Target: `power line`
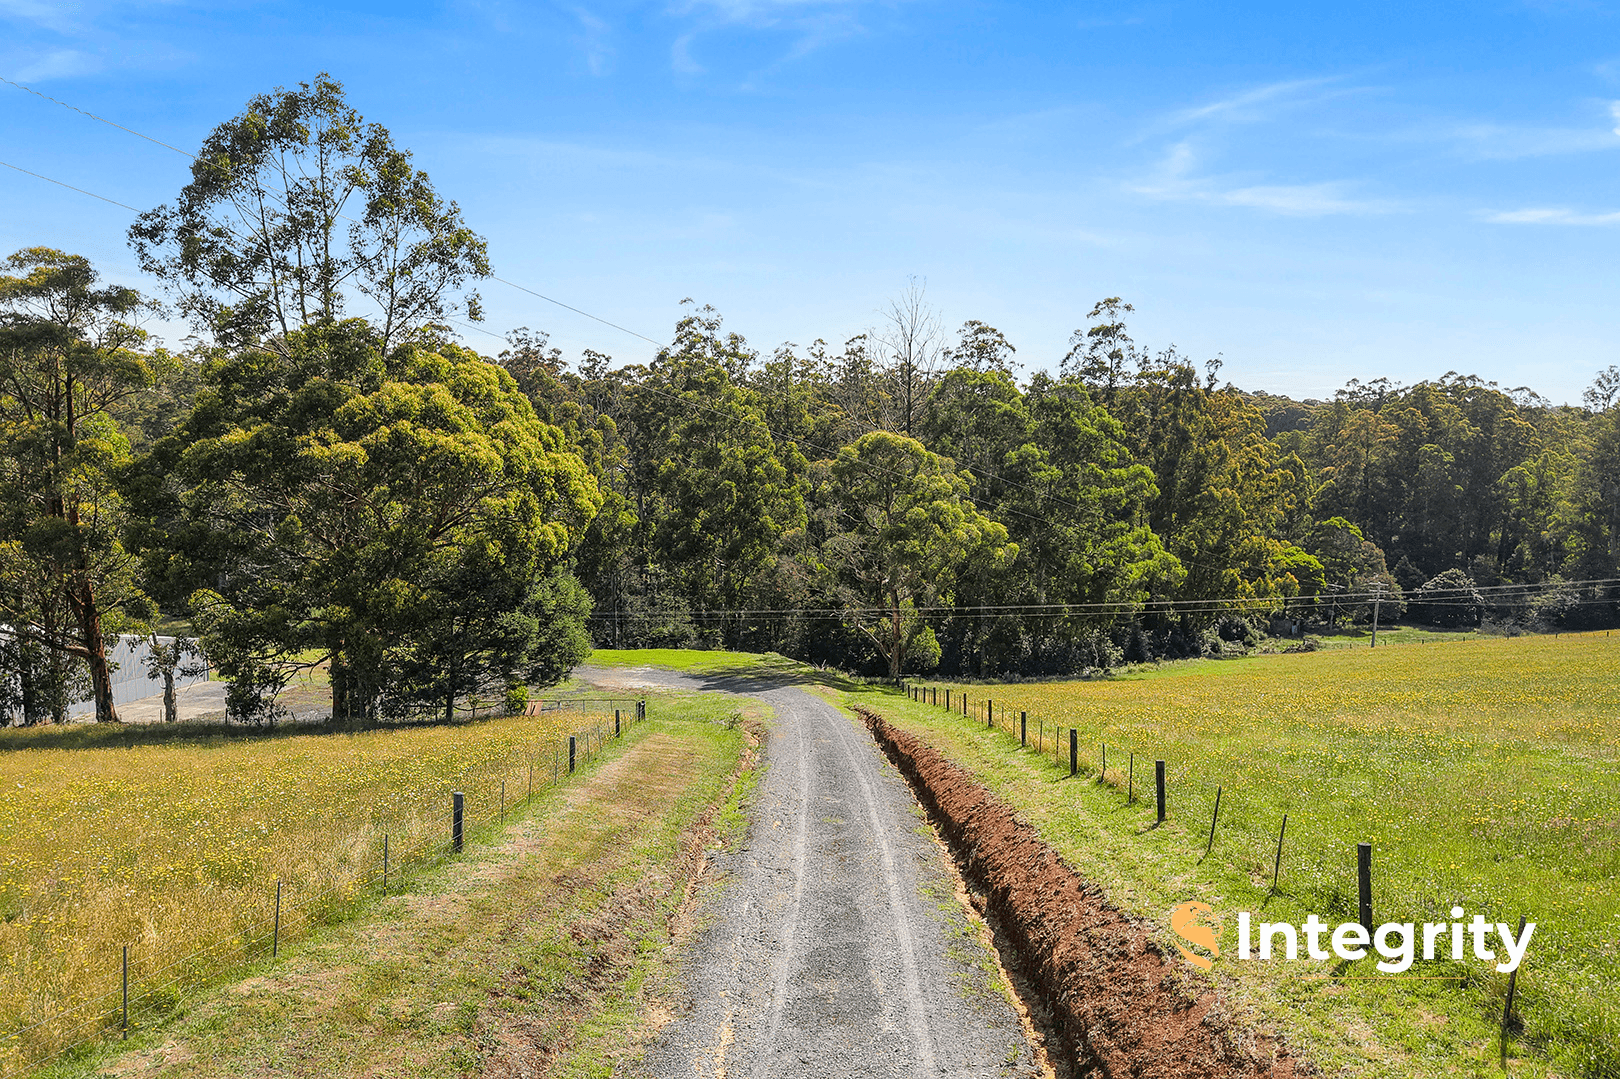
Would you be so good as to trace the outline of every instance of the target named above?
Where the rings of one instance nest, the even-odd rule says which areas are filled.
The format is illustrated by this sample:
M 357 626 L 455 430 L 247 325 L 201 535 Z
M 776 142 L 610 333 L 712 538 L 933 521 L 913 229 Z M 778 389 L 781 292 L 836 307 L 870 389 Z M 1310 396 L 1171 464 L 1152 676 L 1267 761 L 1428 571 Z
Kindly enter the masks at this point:
M 54 103 L 92 119 L 120 130 L 165 148 L 197 160 L 195 156 L 184 150 L 88 111 L 60 100 L 28 86 L 10 79 L 0 76 L 0 82 L 6 83 L 33 95 Z
M 663 344 L 645 335 L 533 290 L 495 275 L 491 275 L 491 279 L 590 319 L 645 341 L 662 349 Z
M 20 82 L 0 77 L 0 81 L 89 118 L 184 156 L 199 164 L 207 164 L 198 155 L 41 92 Z M 527 287 L 492 274 L 490 279 L 652 344 L 661 348 L 661 343 L 638 332 Z M 77 188 L 73 189 L 138 213 L 135 208 Z M 353 222 L 352 218 L 339 214 L 339 218 Z M 55 184 L 61 181 L 49 180 Z
M 140 213 L 137 209 L 129 205 L 41 174 L 0 160 L 0 165 L 59 186 L 133 212 Z
M 1091 615 L 1151 613 L 1216 613 L 1237 607 L 1265 611 L 1295 604 L 1318 602 L 1344 605 L 1381 598 L 1388 603 L 1396 599 L 1391 593 L 1369 590 L 1351 593 L 1324 593 L 1311 596 L 1256 596 L 1059 603 L 960 605 L 933 604 L 913 606 L 909 611 L 972 617 L 1005 617 Z M 771 608 L 721 609 L 685 612 L 684 617 L 713 618 L 786 616 L 820 618 L 892 614 L 890 607 L 852 606 L 833 608 L 783 607 Z M 1484 586 L 1481 590 L 1484 604 L 1532 597 L 1533 592 L 1513 594 L 1506 590 L 1542 589 L 1541 594 L 1569 588 L 1589 588 L 1620 584 L 1620 578 L 1601 578 L 1528 585 Z M 1408 593 L 1405 601 L 1437 606 L 1476 605 L 1476 601 L 1464 597 L 1468 589 L 1444 589 L 1430 593 L 1415 602 Z M 618 617 L 662 618 L 671 616 L 663 612 L 636 616 L 598 610 L 589 617 L 606 621 Z M 1575 606 L 1615 603 L 1611 597 L 1573 600 Z

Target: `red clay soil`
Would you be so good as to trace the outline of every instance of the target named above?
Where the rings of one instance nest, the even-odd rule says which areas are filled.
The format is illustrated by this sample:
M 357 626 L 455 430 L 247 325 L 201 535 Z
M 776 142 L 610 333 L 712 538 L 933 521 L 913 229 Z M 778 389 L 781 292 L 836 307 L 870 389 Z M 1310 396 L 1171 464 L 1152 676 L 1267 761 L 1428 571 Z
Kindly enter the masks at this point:
M 934 748 L 862 707 L 857 709 L 881 746 L 908 779 L 956 856 L 969 883 L 982 891 L 990 919 L 1021 965 L 1021 981 L 1041 999 L 1029 1002 L 1044 1014 L 1049 1055 L 1067 1054 L 1075 1075 L 1113 1079 L 1226 1079 L 1231 1076 L 1285 1079 L 1317 1072 L 1270 1036 L 1237 1030 L 1221 1015 L 1215 989 L 1182 973 L 1180 961 L 1169 961 L 1151 938 L 1149 924 L 1115 909 L 1002 801 Z

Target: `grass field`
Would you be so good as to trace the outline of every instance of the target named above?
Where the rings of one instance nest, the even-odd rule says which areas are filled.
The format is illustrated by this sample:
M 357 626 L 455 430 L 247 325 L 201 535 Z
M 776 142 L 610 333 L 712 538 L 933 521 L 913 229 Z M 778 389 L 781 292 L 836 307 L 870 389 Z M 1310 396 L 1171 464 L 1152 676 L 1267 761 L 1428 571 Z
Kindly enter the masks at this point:
M 900 698 L 884 702 L 882 710 L 966 764 L 1028 815 L 1070 859 L 1123 906 L 1162 921 L 1170 905 L 1191 898 L 1297 925 L 1312 911 L 1331 923 L 1356 917 L 1355 843 L 1374 844 L 1374 921 L 1448 921 L 1452 905 L 1510 924 L 1525 914 L 1539 926 L 1517 985 L 1523 1027 L 1514 1073 L 1620 1077 L 1620 659 L 1620 634 L 1470 640 L 1443 647 L 1406 646 L 1175 664 L 1112 680 L 952 688 L 953 705 L 966 688 L 972 719 Z M 1219 964 L 1243 981 L 1249 1004 L 1279 1020 L 1328 1068 L 1369 1075 L 1484 1074 L 1497 1066 L 1494 1036 L 1507 979 L 1483 963 L 1419 962 L 1408 979 L 1371 974 L 1371 959 L 1330 977 L 1328 965 Z M 1168 826 L 1152 828 L 1153 760 L 1168 762 Z M 1066 746 L 1053 758 L 1055 729 L 1078 728 L 1082 781 L 1069 780 Z M 1027 710 L 1031 743 L 1041 739 L 1049 760 L 1018 748 L 1015 724 Z M 1268 894 L 1282 814 L 1288 819 L 1278 895 Z M 1222 788 L 1220 819 L 1210 856 L 1203 861 L 1217 785 Z M 1137 803 L 1126 805 L 1129 762 L 1134 751 Z M 985 699 L 994 700 L 998 730 L 985 730 Z M 1107 783 L 1096 782 L 1103 743 L 1108 745 Z M 1224 948 L 1235 948 L 1235 926 L 1227 919 Z
M 687 673 L 708 675 L 789 673 L 807 670 L 804 664 L 773 653 L 761 654 L 715 650 L 668 649 L 597 649 L 587 661 L 591 665 L 609 667 L 630 667 L 655 666 Z
M 183 997 L 156 1026 L 143 1014 L 128 1042 L 105 1042 L 41 1072 L 40 1079 L 80 1079 L 108 1075 L 212 1079 L 233 1076 L 521 1075 L 602 1076 L 634 1059 L 649 1032 L 644 1021 L 650 997 L 660 994 L 677 954 L 670 946 L 695 860 L 742 829 L 741 805 L 753 778 L 742 719 L 759 719 L 762 711 L 717 694 L 652 697 L 647 718 L 561 786 L 549 787 L 506 819 L 470 832 L 466 854 L 418 872 L 400 889 L 284 947 L 278 960 L 261 958 L 245 967 L 240 982 Z
M 0 731 L 0 1021 L 0 1076 L 106 1028 L 120 1010 L 121 949 L 129 945 L 130 977 L 142 1007 L 155 1007 L 270 947 L 277 882 L 282 882 L 281 932 L 291 938 L 375 888 L 387 834 L 392 873 L 440 855 L 447 846 L 451 789 L 465 792 L 468 828 L 499 815 L 503 780 L 509 806 L 527 795 L 531 761 L 537 788 L 567 763 L 560 736 L 604 723 L 610 734 L 613 715 L 571 710 L 445 726 L 423 726 L 345 734 L 291 727 L 272 733 L 201 725 L 51 728 Z

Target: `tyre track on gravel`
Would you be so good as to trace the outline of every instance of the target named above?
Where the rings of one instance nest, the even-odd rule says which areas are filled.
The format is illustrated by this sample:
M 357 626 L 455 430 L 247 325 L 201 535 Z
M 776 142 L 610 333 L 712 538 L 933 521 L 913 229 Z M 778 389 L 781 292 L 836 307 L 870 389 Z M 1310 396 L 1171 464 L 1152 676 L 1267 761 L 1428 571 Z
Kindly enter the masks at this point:
M 955 878 L 908 785 L 853 718 L 804 690 L 778 684 L 705 679 L 661 670 L 579 671 L 593 681 L 692 690 L 728 690 L 760 699 L 775 710 L 764 745 L 767 768 L 755 795 L 746 845 L 716 859 L 722 885 L 707 901 L 708 926 L 692 944 L 671 1020 L 646 1054 L 643 1073 L 658 1079 L 739 1079 L 1042 1076 L 1020 1017 L 985 967 L 987 953 L 954 897 Z

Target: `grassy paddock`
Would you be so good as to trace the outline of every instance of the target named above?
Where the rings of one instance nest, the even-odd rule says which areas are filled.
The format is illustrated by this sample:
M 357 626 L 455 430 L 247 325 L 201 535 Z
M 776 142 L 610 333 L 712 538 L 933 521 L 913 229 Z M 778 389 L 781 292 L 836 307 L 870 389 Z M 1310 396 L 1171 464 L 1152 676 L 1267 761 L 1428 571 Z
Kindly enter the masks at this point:
M 112 1074 L 218 1079 L 274 1073 L 291 1077 L 490 1074 L 583 1077 L 623 1073 L 645 1044 L 648 1002 L 660 992 L 677 958 L 670 932 L 697 849 L 739 836 L 753 773 L 742 758 L 748 743 L 741 721 L 761 718 L 762 710 L 717 694 L 651 696 L 647 720 L 599 755 L 568 784 L 538 792 L 533 802 L 469 835 L 467 853 L 420 872 L 387 897 L 284 948 L 279 959 L 254 962 L 238 984 L 182 999 L 166 1022 L 140 1025 L 128 1042 L 107 1041 L 43 1071 L 40 1079 L 75 1079 Z
M 1620 1077 L 1620 749 L 1620 638 L 1596 634 L 1461 641 L 1451 647 L 1360 650 L 1180 664 L 1115 680 L 967 687 L 972 718 L 892 698 L 884 710 L 976 771 L 1125 907 L 1161 920 L 1171 904 L 1190 898 L 1296 925 L 1311 911 L 1333 922 L 1356 917 L 1355 843 L 1374 844 L 1374 921 L 1447 921 L 1453 904 L 1508 924 L 1527 914 L 1539 926 L 1519 977 L 1516 1009 L 1525 1020 L 1516 1073 Z M 1322 965 L 1219 964 L 1243 983 L 1248 1001 L 1282 1023 L 1328 1067 L 1369 1075 L 1483 1074 L 1495 1068 L 1495 1033 L 1507 980 L 1485 963 L 1417 962 L 1409 980 L 1374 974 L 1368 958 L 1341 972 Z M 1152 829 L 1153 760 L 1168 762 L 1168 826 Z M 1079 730 L 1081 781 L 1068 779 L 1066 738 L 1054 755 L 1054 733 L 1072 726 Z M 1028 711 L 1031 742 L 1042 739 L 1047 759 L 1017 748 L 1018 712 Z M 1289 816 L 1278 895 L 1269 892 L 1282 814 Z M 1223 789 L 1219 823 L 1210 857 L 1204 855 L 1217 784 Z M 1137 804 L 1125 805 L 1130 753 L 1134 752 Z M 1109 746 L 1106 784 L 1096 781 L 1103 742 Z M 994 700 L 997 731 L 985 728 L 985 698 Z M 1236 919 L 1227 919 L 1224 943 L 1235 951 Z
M 188 725 L 131 728 L 43 728 L 0 733 L 0 1076 L 105 1029 L 119 1019 L 121 949 L 129 945 L 132 991 L 143 1008 L 155 1007 L 269 949 L 277 880 L 283 884 L 282 933 L 289 940 L 369 892 L 382 869 L 383 836 L 387 834 L 393 875 L 441 855 L 447 845 L 451 789 L 465 792 L 468 828 L 497 817 L 503 780 L 509 806 L 527 795 L 531 760 L 537 790 L 565 765 L 565 735 L 601 724 L 611 733 L 612 716 L 571 710 L 445 726 L 421 726 L 345 734 L 290 728 L 263 733 Z

